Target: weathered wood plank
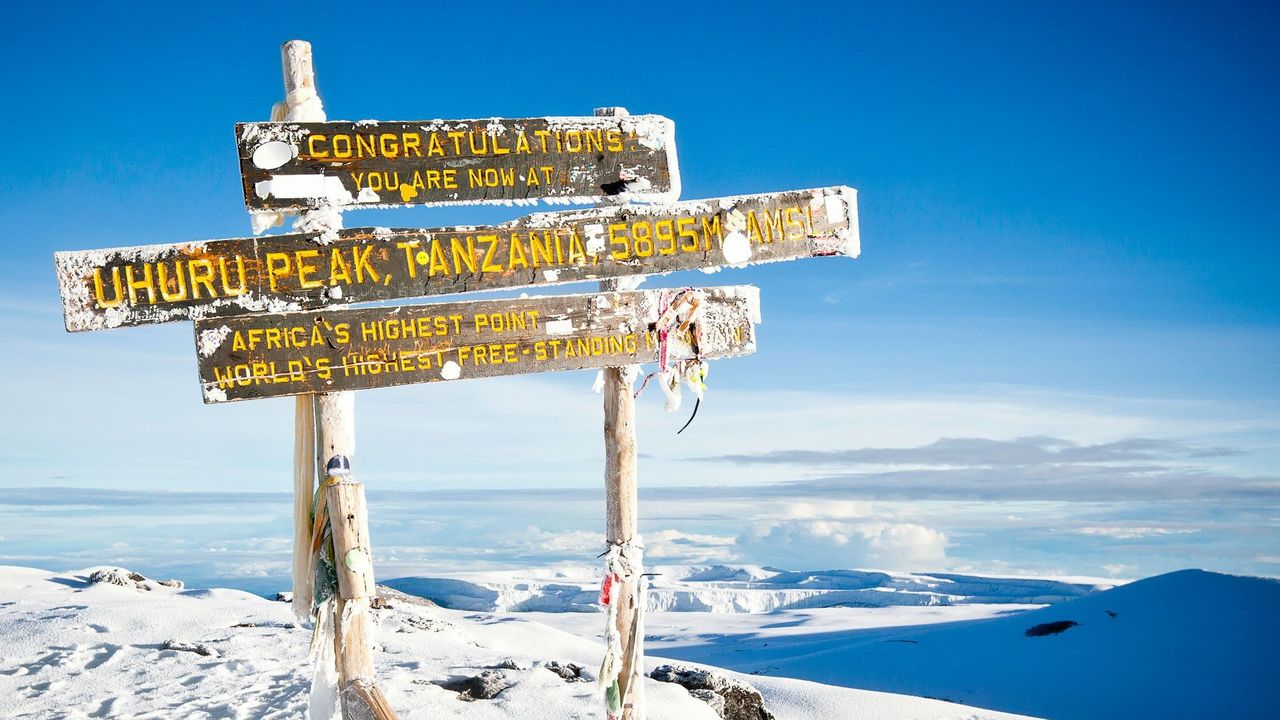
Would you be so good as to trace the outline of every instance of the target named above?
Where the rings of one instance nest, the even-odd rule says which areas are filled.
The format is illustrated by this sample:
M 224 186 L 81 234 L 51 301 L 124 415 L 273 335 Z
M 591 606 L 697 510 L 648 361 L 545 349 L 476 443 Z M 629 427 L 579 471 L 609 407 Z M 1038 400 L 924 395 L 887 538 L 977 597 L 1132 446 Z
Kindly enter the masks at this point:
M 678 200 L 680 187 L 672 121 L 654 114 L 619 118 L 595 117 L 558 117 L 515 119 L 438 120 L 405 122 L 243 123 L 235 126 L 246 206 L 255 210 L 304 209 L 324 204 L 365 207 L 537 201 L 585 203 L 626 193 L 634 200 L 656 202 Z
M 359 302 L 402 299 L 484 290 L 547 285 L 831 255 L 858 256 L 859 244 L 855 191 L 846 187 L 830 187 L 657 205 L 607 207 L 534 214 L 498 226 L 427 229 L 358 228 L 339 231 L 335 236 L 296 234 L 55 254 L 67 330 L 80 331 L 258 312 L 288 312 Z
M 759 291 L 750 285 L 692 290 L 657 290 L 390 307 L 330 309 L 318 311 L 203 319 L 195 324 L 200 383 L 207 403 L 306 393 L 321 393 L 441 381 L 656 362 L 665 333 L 668 361 L 735 356 L 754 353 Z M 699 307 L 692 323 L 683 329 L 673 326 L 671 313 L 659 328 L 660 309 L 687 291 L 702 301 L 677 308 Z

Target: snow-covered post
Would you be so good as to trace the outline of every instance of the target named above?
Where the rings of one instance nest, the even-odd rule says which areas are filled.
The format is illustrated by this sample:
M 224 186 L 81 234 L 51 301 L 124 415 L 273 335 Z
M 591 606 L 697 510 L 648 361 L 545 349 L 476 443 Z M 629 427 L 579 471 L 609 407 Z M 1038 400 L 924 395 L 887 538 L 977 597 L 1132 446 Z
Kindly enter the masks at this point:
M 612 625 L 606 636 L 606 658 L 602 672 L 617 671 L 616 698 L 608 678 L 602 677 L 601 682 L 606 684 L 607 716 L 621 720 L 643 720 L 643 631 L 640 627 L 642 597 L 640 591 L 642 564 L 638 531 L 637 472 L 637 448 L 633 386 L 634 374 L 628 366 L 603 368 L 603 398 L 605 455 L 606 539 L 609 546 L 605 585 Z M 600 284 L 601 293 L 635 288 L 641 277 L 604 280 Z M 620 107 L 595 108 L 596 116 L 627 116 L 629 111 Z M 623 572 L 612 574 L 619 567 Z
M 339 588 L 332 622 L 338 679 L 338 690 L 344 717 L 377 720 L 395 720 L 395 713 L 390 709 L 376 684 L 367 626 L 369 601 L 374 589 L 366 507 L 362 485 L 351 481 L 330 483 L 331 472 L 336 468 L 348 468 L 355 449 L 355 392 L 342 392 L 299 396 L 296 411 L 295 476 L 300 494 L 305 465 L 311 461 L 303 456 L 308 444 L 304 435 L 314 433 L 311 441 L 315 450 L 315 471 L 320 473 L 319 482 L 328 484 L 326 492 Z M 304 122 L 325 122 L 326 115 L 316 89 L 310 42 L 293 40 L 281 46 L 285 100 L 273 113 L 273 120 Z M 342 216 L 330 205 L 302 213 L 298 225 L 310 229 L 340 230 Z M 314 571 L 310 564 L 295 561 L 295 574 L 302 568 L 309 577 L 294 579 L 295 591 L 303 587 L 306 596 L 294 595 L 294 606 L 310 608 L 312 596 L 310 576 Z M 255 231 L 280 221 L 269 214 L 255 216 Z M 306 504 L 309 512 L 312 498 L 310 492 L 295 499 Z M 304 552 L 298 543 L 302 533 L 295 533 L 295 553 Z M 306 422 L 304 416 L 313 409 L 314 423 Z M 311 522 L 323 525 L 325 517 L 314 517 Z M 306 557 L 310 557 L 309 531 Z

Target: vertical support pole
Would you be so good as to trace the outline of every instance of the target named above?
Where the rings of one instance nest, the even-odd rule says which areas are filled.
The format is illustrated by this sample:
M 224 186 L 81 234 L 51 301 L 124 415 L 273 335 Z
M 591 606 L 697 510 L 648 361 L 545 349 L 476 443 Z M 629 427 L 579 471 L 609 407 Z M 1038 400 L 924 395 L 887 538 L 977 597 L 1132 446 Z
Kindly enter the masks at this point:
M 362 485 L 352 482 L 339 482 L 326 487 L 326 501 L 334 541 L 335 559 L 339 577 L 339 592 L 333 620 L 339 697 L 346 720 L 395 720 L 396 716 L 387 704 L 376 683 L 368 630 L 368 606 L 374 588 L 366 507 Z M 329 483 L 330 470 L 347 468 L 355 450 L 355 392 L 316 394 L 311 400 L 314 410 L 314 429 L 315 467 L 321 472 L 320 483 Z M 327 118 L 316 88 L 311 46 L 307 41 L 294 40 L 285 43 L 281 49 L 285 96 L 279 120 L 322 123 Z M 340 216 L 321 208 L 301 216 L 302 224 L 326 224 L 329 230 L 338 230 L 341 225 Z M 310 598 L 295 597 L 295 602 L 310 602 Z M 297 414 L 306 412 L 300 399 Z M 302 461 L 295 454 L 295 472 Z M 326 518 L 316 517 L 313 522 L 322 523 Z M 306 431 L 299 421 L 298 434 Z
M 605 454 L 606 537 L 609 545 L 629 548 L 638 538 L 637 449 L 635 421 L 635 404 L 631 375 L 626 367 L 608 367 L 603 370 L 603 399 Z M 621 576 L 621 581 L 611 589 L 611 601 L 617 608 L 614 626 L 621 640 L 621 667 L 618 679 L 622 704 L 620 720 L 644 720 L 643 702 L 637 703 L 643 681 L 643 634 L 639 627 L 641 603 L 646 601 L 640 594 L 641 567 L 635 573 Z M 596 116 L 627 116 L 625 108 L 608 107 L 595 109 Z M 619 290 L 619 280 L 613 279 L 600 282 L 601 293 Z
M 367 622 L 371 599 L 375 593 L 368 528 L 366 501 L 362 484 L 349 479 L 341 479 L 326 486 L 326 502 L 332 535 L 335 565 L 338 581 L 335 644 L 339 681 L 339 696 L 345 720 L 395 720 L 396 716 L 376 683 Z M 343 456 L 335 456 L 333 462 L 341 468 Z
M 310 620 L 314 570 L 311 561 L 311 506 L 317 479 L 323 483 L 327 460 L 333 454 L 323 452 L 317 443 L 322 416 L 313 395 L 298 395 L 295 401 L 295 444 L 294 469 L 295 485 L 293 587 L 293 606 L 296 618 Z M 316 91 L 311 46 L 307 41 L 294 40 L 285 43 L 281 49 L 283 80 L 285 99 L 272 109 L 271 121 L 323 122 L 326 118 L 324 108 Z M 283 221 L 283 215 L 267 213 L 254 216 L 255 233 Z M 354 437 L 354 416 L 352 411 L 348 436 Z M 347 446 L 342 454 L 351 457 L 355 447 Z M 323 522 L 323 518 L 315 518 L 315 522 Z
M 295 401 L 294 484 L 294 532 L 292 574 L 292 609 L 299 622 L 310 622 L 314 572 L 311 562 L 311 548 L 312 528 L 311 513 L 316 480 L 316 448 L 315 417 L 313 395 L 297 395 Z

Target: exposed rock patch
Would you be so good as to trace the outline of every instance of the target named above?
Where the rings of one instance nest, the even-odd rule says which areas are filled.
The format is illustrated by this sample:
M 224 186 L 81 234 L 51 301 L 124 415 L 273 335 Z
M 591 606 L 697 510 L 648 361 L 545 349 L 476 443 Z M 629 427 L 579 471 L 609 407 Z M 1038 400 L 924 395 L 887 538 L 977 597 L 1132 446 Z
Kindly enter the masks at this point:
M 549 661 L 543 667 L 557 675 L 567 682 L 584 682 L 588 680 L 582 676 L 584 668 L 574 663 L 564 663 L 562 664 L 557 661 Z
M 219 657 L 219 653 L 214 649 L 207 645 L 202 643 L 192 643 L 174 640 L 169 640 L 163 644 L 162 649 L 175 651 L 188 652 L 207 657 Z
M 185 586 L 182 581 L 174 579 L 166 580 L 152 580 L 139 573 L 122 568 L 104 568 L 95 571 L 88 576 L 88 584 L 108 584 L 148 591 L 152 590 L 154 586 L 161 586 L 176 589 L 181 589 Z
M 706 702 L 725 720 L 774 720 L 774 716 L 764 706 L 763 696 L 756 689 L 740 681 L 710 670 L 681 666 L 664 665 L 655 669 L 649 676 L 655 680 L 679 684 L 689 690 L 690 694 Z
M 468 701 L 493 699 L 511 685 L 507 681 L 504 673 L 496 670 L 485 670 L 478 675 L 469 677 L 455 678 L 435 683 L 446 689 L 457 692 L 459 700 Z

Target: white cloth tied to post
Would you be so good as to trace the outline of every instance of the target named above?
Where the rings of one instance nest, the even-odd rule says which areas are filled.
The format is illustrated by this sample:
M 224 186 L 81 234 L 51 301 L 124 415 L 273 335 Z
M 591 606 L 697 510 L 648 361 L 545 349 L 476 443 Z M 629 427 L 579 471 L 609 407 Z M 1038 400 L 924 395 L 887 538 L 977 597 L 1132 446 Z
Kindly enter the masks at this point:
M 643 687 L 641 667 L 646 599 L 643 571 L 643 546 L 641 537 L 637 536 L 623 543 L 609 543 L 609 548 L 604 557 L 605 578 L 602 582 L 601 603 L 605 606 L 607 620 L 605 639 L 606 648 L 596 684 L 606 695 L 606 707 L 609 718 L 619 717 L 629 700 L 633 709 L 633 717 L 643 718 Z M 632 681 L 628 684 L 626 696 L 622 694 L 619 680 L 623 667 L 623 655 L 622 638 L 617 628 L 619 593 L 627 580 L 637 580 L 637 611 L 632 641 L 630 662 Z

